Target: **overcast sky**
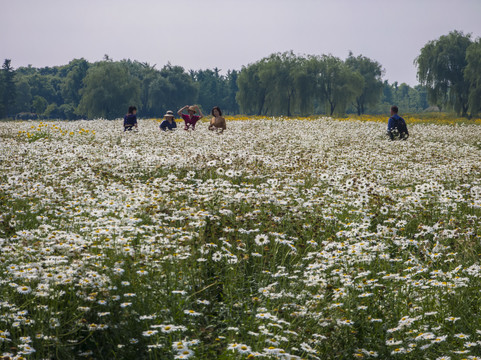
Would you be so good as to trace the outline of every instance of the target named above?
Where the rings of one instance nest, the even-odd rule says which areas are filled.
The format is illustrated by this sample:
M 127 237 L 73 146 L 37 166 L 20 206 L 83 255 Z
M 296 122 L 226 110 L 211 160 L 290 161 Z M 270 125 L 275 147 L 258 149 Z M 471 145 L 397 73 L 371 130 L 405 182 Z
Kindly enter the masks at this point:
M 362 54 L 380 62 L 385 70 L 385 79 L 417 85 L 414 60 L 425 43 L 453 30 L 472 33 L 474 38 L 481 36 L 481 0 L 238 0 L 22 0 L 0 0 L 2 19 L 0 35 L 0 59 L 10 58 L 14 67 L 31 65 L 38 67 L 67 64 L 71 59 L 83 57 L 90 61 L 99 61 L 106 53 L 115 60 L 127 58 L 156 65 L 160 68 L 168 62 L 189 69 L 219 68 L 224 72 L 230 69 L 238 69 L 272 53 L 292 50 L 298 54 L 331 54 L 345 59 L 350 49 L 356 55 Z

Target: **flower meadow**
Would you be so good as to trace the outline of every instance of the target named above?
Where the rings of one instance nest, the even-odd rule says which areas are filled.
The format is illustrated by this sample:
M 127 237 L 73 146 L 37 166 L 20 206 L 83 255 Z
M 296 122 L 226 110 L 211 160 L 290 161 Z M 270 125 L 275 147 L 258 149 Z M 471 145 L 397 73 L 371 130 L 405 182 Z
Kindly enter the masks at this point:
M 0 124 L 0 352 L 5 359 L 333 359 L 481 359 L 481 125 L 409 124 L 410 140 L 391 143 L 384 134 L 387 123 L 323 118 L 306 120 L 268 119 L 228 121 L 226 133 L 219 135 L 207 131 L 207 123 L 199 123 L 197 131 L 160 132 L 156 120 L 139 120 L 139 132 L 121 133 L 122 122 L 101 120 L 66 122 L 6 122 Z

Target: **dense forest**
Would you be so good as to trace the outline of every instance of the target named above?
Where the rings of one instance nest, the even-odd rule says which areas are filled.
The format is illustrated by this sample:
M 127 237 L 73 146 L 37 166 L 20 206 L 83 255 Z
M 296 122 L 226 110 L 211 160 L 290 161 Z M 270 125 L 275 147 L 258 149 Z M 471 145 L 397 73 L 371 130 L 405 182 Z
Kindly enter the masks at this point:
M 0 74 L 0 118 L 34 118 L 57 119 L 104 118 L 110 119 L 122 117 L 129 105 L 137 105 L 140 117 L 160 117 L 168 110 L 175 110 L 187 104 L 198 104 L 204 111 L 208 111 L 214 106 L 220 106 L 226 114 L 272 115 L 355 114 L 374 114 L 387 112 L 390 105 L 397 104 L 404 113 L 413 113 L 436 109 L 451 111 L 468 118 L 481 112 L 481 39 L 473 41 L 470 35 L 455 31 L 425 45 L 415 63 L 418 68 L 419 85 L 412 87 L 406 84 L 390 83 L 383 79 L 384 70 L 379 62 L 361 55 L 356 56 L 351 53 L 345 60 L 329 55 L 316 55 L 298 56 L 292 52 L 277 53 L 236 70 L 230 70 L 223 74 L 220 69 L 190 70 L 169 63 L 158 70 L 155 65 L 128 59 L 115 62 L 106 55 L 102 61 L 91 63 L 84 59 L 74 59 L 64 66 L 36 68 L 31 66 L 14 68 L 10 59 L 5 59 Z

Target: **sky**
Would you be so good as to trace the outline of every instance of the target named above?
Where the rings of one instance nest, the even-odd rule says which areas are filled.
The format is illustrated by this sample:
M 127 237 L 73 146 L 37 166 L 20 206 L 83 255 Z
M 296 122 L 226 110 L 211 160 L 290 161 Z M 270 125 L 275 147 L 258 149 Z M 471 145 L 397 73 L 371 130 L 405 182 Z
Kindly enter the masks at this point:
M 229 69 L 239 69 L 273 53 L 292 50 L 299 55 L 311 54 L 315 55 L 330 54 L 345 59 L 351 50 L 356 56 L 361 54 L 379 62 L 385 70 L 383 78 L 389 81 L 417 85 L 416 68 L 413 62 L 426 43 L 454 30 L 471 33 L 474 39 L 481 36 L 481 0 L 238 0 L 34 0 L 0 0 L 2 15 L 2 30 L 0 34 L 0 59 L 10 58 L 14 67 L 31 65 L 35 67 L 63 65 L 75 58 L 84 58 L 91 62 L 101 60 L 106 54 L 114 60 L 129 59 L 156 65 L 157 70 L 168 63 L 195 70 L 218 67 L 224 73 Z

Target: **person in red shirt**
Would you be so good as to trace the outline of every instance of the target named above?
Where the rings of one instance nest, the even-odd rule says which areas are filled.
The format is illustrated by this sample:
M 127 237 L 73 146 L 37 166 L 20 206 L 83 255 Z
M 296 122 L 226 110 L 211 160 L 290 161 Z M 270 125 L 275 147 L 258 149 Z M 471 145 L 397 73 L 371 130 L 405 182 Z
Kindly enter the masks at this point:
M 184 119 L 185 123 L 185 128 L 183 129 L 188 130 L 192 125 L 192 130 L 196 130 L 195 129 L 196 122 L 203 118 L 203 115 L 201 111 L 197 105 L 193 105 L 193 106 L 186 105 L 178 111 L 178 115 L 182 117 Z M 188 115 L 183 113 L 183 112 L 186 108 L 188 111 Z M 195 114 L 198 110 L 199 114 L 200 115 L 195 115 Z

